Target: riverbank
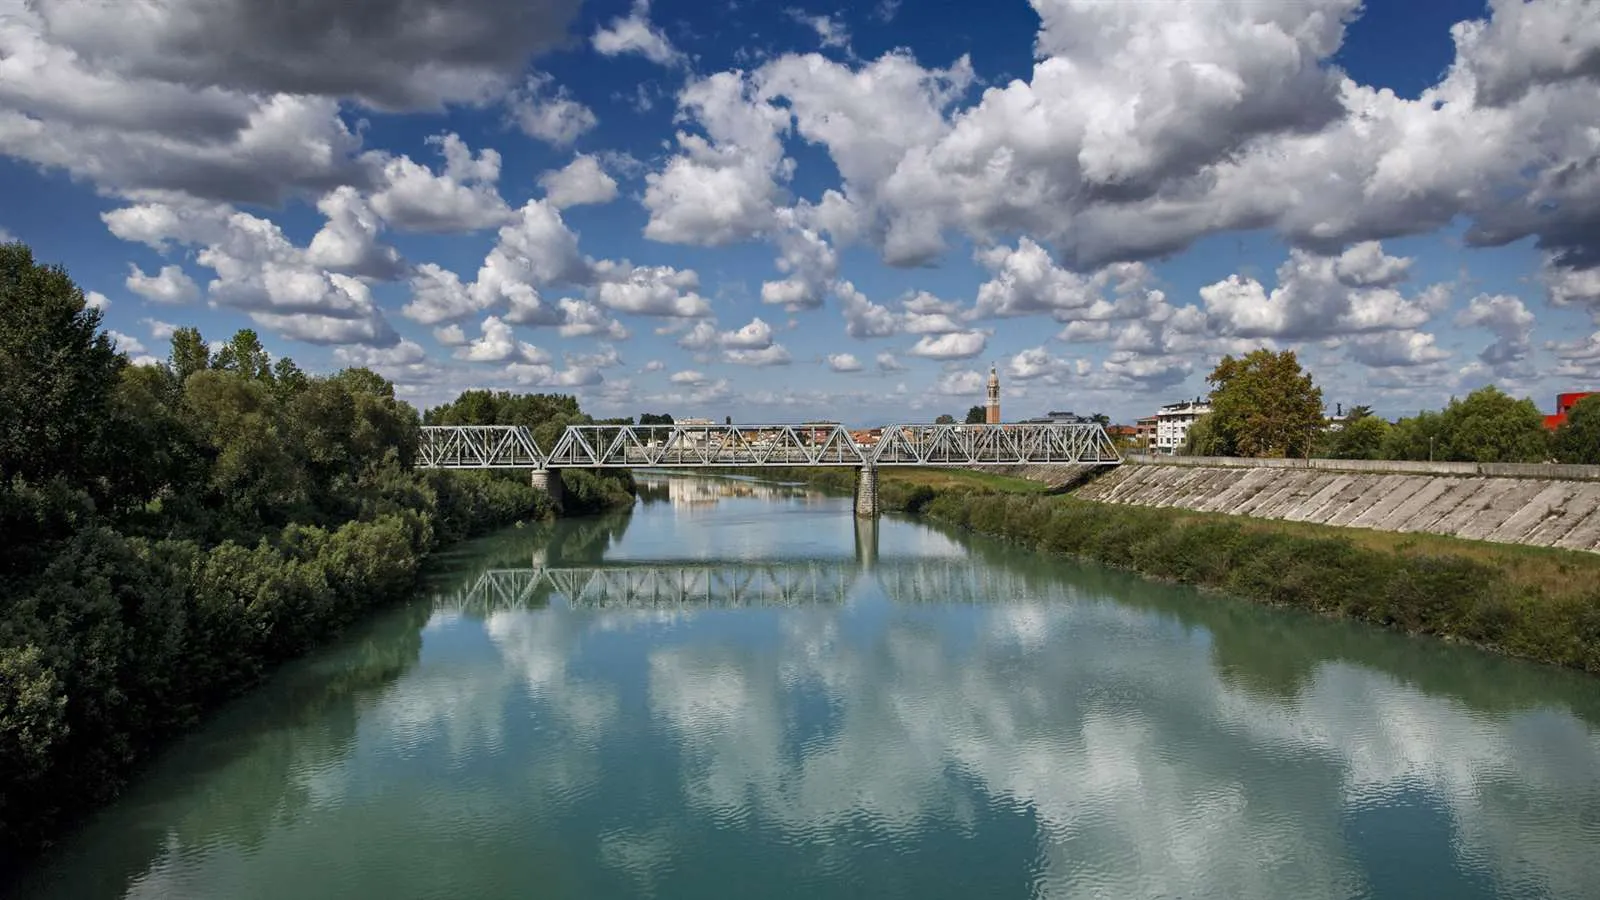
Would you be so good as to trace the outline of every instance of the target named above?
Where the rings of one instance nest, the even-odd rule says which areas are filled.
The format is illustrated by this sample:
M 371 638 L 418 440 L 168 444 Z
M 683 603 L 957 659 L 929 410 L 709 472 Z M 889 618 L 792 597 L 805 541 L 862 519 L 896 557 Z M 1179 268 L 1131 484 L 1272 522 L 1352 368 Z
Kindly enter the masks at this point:
M 1506 655 L 1600 674 L 1600 556 L 1556 549 L 1498 544 L 1425 534 L 1398 535 L 1376 531 L 1188 511 L 1100 503 L 1067 495 L 1043 495 L 1034 483 L 1019 492 L 978 473 L 880 469 L 879 498 L 884 508 L 1163 579 L 1218 590 L 1246 599 L 1365 622 L 1406 632 L 1470 643 Z M 813 482 L 836 487 L 837 476 L 831 473 Z
M 1600 466 L 1585 466 L 1326 460 L 1267 460 L 1143 457 L 1097 477 L 1073 492 L 1079 498 L 1120 505 L 1167 507 L 1406 533 L 1429 533 L 1507 544 L 1522 544 L 1591 552 L 1600 551 Z
M 371 610 L 411 596 L 429 556 L 461 541 L 522 521 L 547 520 L 559 511 L 524 478 L 494 473 L 419 472 L 394 477 L 375 486 L 349 521 L 333 526 L 290 524 L 249 544 L 228 540 L 217 543 L 130 535 L 93 521 L 72 530 L 39 575 L 10 595 L 0 625 L 11 646 L 0 648 L 0 758 L 8 763 L 0 788 L 0 874 L 15 867 L 84 815 L 115 797 L 143 761 L 227 702 L 264 681 L 282 664 L 327 641 Z M 590 513 L 632 501 L 631 483 L 580 472 L 566 501 L 568 515 Z

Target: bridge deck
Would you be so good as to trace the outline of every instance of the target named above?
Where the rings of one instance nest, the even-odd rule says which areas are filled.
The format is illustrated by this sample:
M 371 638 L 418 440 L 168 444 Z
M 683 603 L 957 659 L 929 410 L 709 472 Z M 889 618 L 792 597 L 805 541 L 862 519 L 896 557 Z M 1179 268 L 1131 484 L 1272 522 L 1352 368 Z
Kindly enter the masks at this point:
M 956 425 L 921 424 L 888 426 L 874 444 L 858 444 L 842 426 L 774 425 L 569 426 L 549 453 L 544 452 L 524 426 L 423 426 L 417 465 L 423 468 L 602 468 L 834 466 L 843 467 L 908 466 L 956 466 L 1050 463 L 1118 465 L 1122 457 L 1101 426 L 1048 424 Z

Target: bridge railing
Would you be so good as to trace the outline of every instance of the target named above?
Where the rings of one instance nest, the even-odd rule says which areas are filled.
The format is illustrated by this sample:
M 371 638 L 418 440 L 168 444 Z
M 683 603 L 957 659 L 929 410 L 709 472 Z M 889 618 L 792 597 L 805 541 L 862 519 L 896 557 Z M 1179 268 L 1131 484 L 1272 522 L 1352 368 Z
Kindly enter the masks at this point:
M 896 425 L 887 427 L 872 452 L 871 462 L 875 465 L 961 465 L 1048 463 L 1081 463 L 1104 464 L 1121 462 L 1120 455 L 1102 427 L 1095 424 L 1018 424 L 972 425 L 947 424 L 943 425 Z
M 906 424 L 887 426 L 874 444 L 859 443 L 840 425 L 673 425 L 569 425 L 548 455 L 539 448 L 525 426 L 423 426 L 417 465 L 424 468 L 582 468 L 824 466 L 962 466 L 1041 463 L 1118 464 L 1122 458 L 1101 425 L 1031 424 L 969 425 Z
M 869 463 L 868 455 L 841 426 L 801 426 L 791 425 L 723 425 L 569 426 L 549 456 L 549 466 L 604 467 L 817 466 L 861 466 Z

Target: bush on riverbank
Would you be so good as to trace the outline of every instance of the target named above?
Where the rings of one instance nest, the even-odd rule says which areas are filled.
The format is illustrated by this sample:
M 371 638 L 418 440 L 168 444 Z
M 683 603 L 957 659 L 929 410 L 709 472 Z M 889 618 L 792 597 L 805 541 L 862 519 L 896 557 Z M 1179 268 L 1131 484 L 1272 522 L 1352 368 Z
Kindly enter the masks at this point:
M 373 503 L 386 510 L 333 528 L 293 523 L 251 544 L 227 540 L 209 547 L 190 539 L 130 537 L 102 524 L 86 524 L 55 546 L 46 564 L 26 580 L 8 583 L 0 625 L 0 772 L 0 845 L 25 852 L 82 809 L 114 797 L 133 765 L 208 709 L 255 683 L 280 663 L 306 651 L 376 606 L 408 597 L 425 556 L 442 542 L 465 538 L 516 520 L 548 514 L 548 502 L 524 483 L 463 473 L 428 473 L 410 482 L 408 496 Z
M 883 508 L 1168 580 L 1224 591 L 1242 598 L 1359 620 L 1408 632 L 1465 641 L 1510 655 L 1600 674 L 1600 554 L 1489 543 L 1428 534 L 1399 534 L 1169 509 L 1104 504 L 1058 495 L 1042 495 L 1031 483 L 1018 492 L 1000 480 L 975 481 L 954 470 L 880 469 L 879 498 Z M 850 490 L 855 482 L 850 470 L 794 469 L 784 475 L 826 488 Z
M 381 375 L 357 367 L 326 376 L 307 376 L 286 356 L 273 361 L 252 331 L 241 331 L 215 352 L 194 328 L 176 331 L 168 364 L 132 364 L 100 327 L 100 315 L 61 269 L 35 264 L 26 246 L 0 243 L 0 651 L 0 871 L 46 842 L 65 821 L 114 795 L 137 762 L 205 712 L 372 608 L 409 595 L 424 557 L 438 546 L 520 520 L 551 516 L 552 506 L 521 474 L 414 472 L 419 416 Z M 579 475 L 575 509 L 623 503 L 630 480 Z M 576 410 L 575 400 L 557 397 L 545 405 Z
M 893 493 L 880 484 L 880 497 L 888 508 L 914 508 L 930 519 L 1169 580 L 1221 590 L 1240 597 L 1360 620 L 1410 632 L 1462 640 L 1520 657 L 1600 673 L 1600 559 L 1569 552 L 1463 544 L 1459 550 L 1446 549 L 1451 542 L 1390 535 L 1378 546 L 1333 529 L 1169 510 L 1101 504 L 1071 498 L 953 491 L 929 493 L 914 487 Z

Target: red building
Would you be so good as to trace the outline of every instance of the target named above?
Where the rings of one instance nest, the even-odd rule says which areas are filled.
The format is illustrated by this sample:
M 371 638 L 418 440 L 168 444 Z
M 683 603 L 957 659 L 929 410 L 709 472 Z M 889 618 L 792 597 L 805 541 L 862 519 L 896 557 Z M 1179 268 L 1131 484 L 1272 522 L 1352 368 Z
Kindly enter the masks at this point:
M 1553 431 L 1566 422 L 1568 413 L 1581 400 L 1600 392 L 1570 392 L 1557 395 L 1557 413 L 1545 417 L 1544 422 L 1546 428 Z

